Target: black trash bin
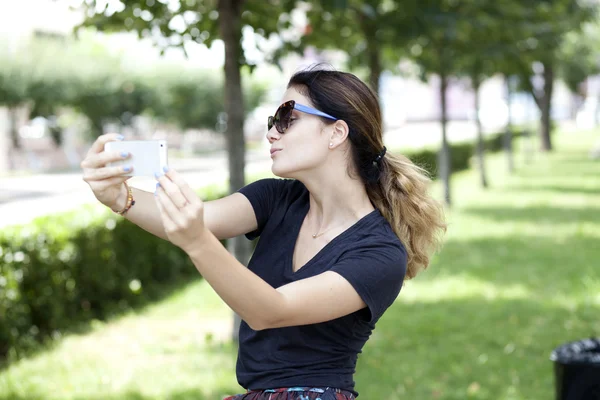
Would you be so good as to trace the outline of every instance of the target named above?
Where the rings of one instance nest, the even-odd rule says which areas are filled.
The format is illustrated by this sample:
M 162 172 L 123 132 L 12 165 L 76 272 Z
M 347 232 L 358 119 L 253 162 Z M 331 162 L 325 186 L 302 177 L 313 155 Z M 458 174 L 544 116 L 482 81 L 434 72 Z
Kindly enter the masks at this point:
M 555 349 L 552 353 L 550 358 L 554 363 L 555 385 L 556 400 L 600 400 L 600 338 L 591 338 L 573 342 L 567 343 Z

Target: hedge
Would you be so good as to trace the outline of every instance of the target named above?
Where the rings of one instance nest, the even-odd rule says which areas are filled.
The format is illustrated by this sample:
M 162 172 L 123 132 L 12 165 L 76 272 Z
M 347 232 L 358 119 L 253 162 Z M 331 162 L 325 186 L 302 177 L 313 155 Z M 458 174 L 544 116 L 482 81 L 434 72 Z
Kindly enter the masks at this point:
M 0 233 L 0 359 L 9 355 L 13 358 L 50 337 L 56 337 L 74 325 L 95 319 L 102 319 L 158 298 L 166 284 L 198 278 L 198 273 L 185 253 L 175 246 L 144 231 L 133 224 L 98 206 L 89 206 L 73 212 L 41 218 L 28 225 L 6 229 Z M 475 147 L 469 143 L 451 144 L 452 168 L 454 172 L 468 168 Z M 437 151 L 424 149 L 406 155 L 434 175 L 437 168 Z M 500 135 L 486 138 L 486 149 L 493 152 L 502 149 L 502 139 Z M 225 189 L 203 189 L 201 197 L 208 200 L 225 196 Z
M 99 206 L 87 206 L 77 211 L 40 218 L 28 225 L 6 229 L 0 233 L 0 359 L 10 354 L 16 358 L 22 351 L 34 348 L 46 338 L 60 336 L 62 331 L 80 323 L 109 316 L 143 304 L 159 297 L 165 284 L 198 278 L 198 272 L 183 251 L 165 240 L 158 238 Z M 220 197 L 225 194 L 212 191 L 202 197 L 208 199 Z
M 460 143 L 454 143 L 450 145 L 450 157 L 451 171 L 456 172 L 468 169 L 471 165 L 471 159 L 475 152 L 475 144 L 471 142 L 464 142 Z M 426 170 L 433 179 L 437 179 L 439 149 L 421 149 L 416 151 L 402 152 L 413 162 Z M 498 133 L 489 135 L 484 138 L 484 146 L 485 152 L 491 153 L 503 150 L 505 137 L 504 133 Z M 512 138 L 520 137 L 526 133 L 521 129 L 519 130 L 513 130 Z

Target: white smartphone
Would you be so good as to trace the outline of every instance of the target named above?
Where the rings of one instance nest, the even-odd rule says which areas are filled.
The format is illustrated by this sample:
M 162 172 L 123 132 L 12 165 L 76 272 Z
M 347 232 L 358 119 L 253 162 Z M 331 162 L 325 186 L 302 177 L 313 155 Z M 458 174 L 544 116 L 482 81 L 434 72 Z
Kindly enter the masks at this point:
M 168 152 L 167 143 L 165 140 L 149 140 L 129 141 L 125 140 L 123 141 L 112 141 L 105 144 L 104 151 L 125 151 L 131 154 L 129 158 L 115 162 L 109 163 L 109 166 L 114 166 L 131 165 L 133 168 L 131 172 L 123 175 L 126 176 L 143 176 L 154 177 L 155 173 L 162 172 L 164 167 L 168 165 L 168 160 L 167 156 Z

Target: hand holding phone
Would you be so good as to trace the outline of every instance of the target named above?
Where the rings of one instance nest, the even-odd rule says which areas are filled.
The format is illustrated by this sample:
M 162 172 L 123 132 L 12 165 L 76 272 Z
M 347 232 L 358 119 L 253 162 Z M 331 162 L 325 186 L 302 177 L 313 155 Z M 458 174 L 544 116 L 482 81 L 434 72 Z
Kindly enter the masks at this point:
M 116 166 L 129 165 L 133 168 L 130 173 L 124 174 L 124 176 L 139 176 L 154 177 L 155 173 L 163 171 L 163 168 L 168 166 L 168 160 L 167 156 L 168 152 L 167 143 L 165 140 L 147 140 L 129 141 L 126 140 L 122 141 L 111 141 L 106 143 L 104 147 L 104 151 L 113 151 L 126 152 L 131 156 L 127 159 L 110 163 L 107 166 Z

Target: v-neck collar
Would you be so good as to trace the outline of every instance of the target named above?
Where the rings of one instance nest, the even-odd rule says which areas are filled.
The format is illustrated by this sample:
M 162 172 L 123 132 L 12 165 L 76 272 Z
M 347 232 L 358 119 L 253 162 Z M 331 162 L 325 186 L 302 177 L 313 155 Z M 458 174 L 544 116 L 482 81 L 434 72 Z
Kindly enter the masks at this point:
M 361 218 L 352 225 L 331 240 L 310 259 L 296 271 L 294 271 L 294 264 L 293 266 L 294 254 L 299 236 L 300 230 L 310 208 L 310 201 L 307 200 L 307 204 L 303 207 L 301 212 L 293 217 L 298 218 L 294 221 L 293 228 L 291 232 L 295 240 L 290 241 L 292 247 L 286 252 L 287 254 L 285 265 L 285 275 L 289 277 L 294 277 L 300 274 L 330 251 L 332 247 L 334 247 L 336 243 L 348 236 L 351 235 L 364 224 L 370 220 L 372 216 L 378 213 L 378 209 L 375 209 Z

